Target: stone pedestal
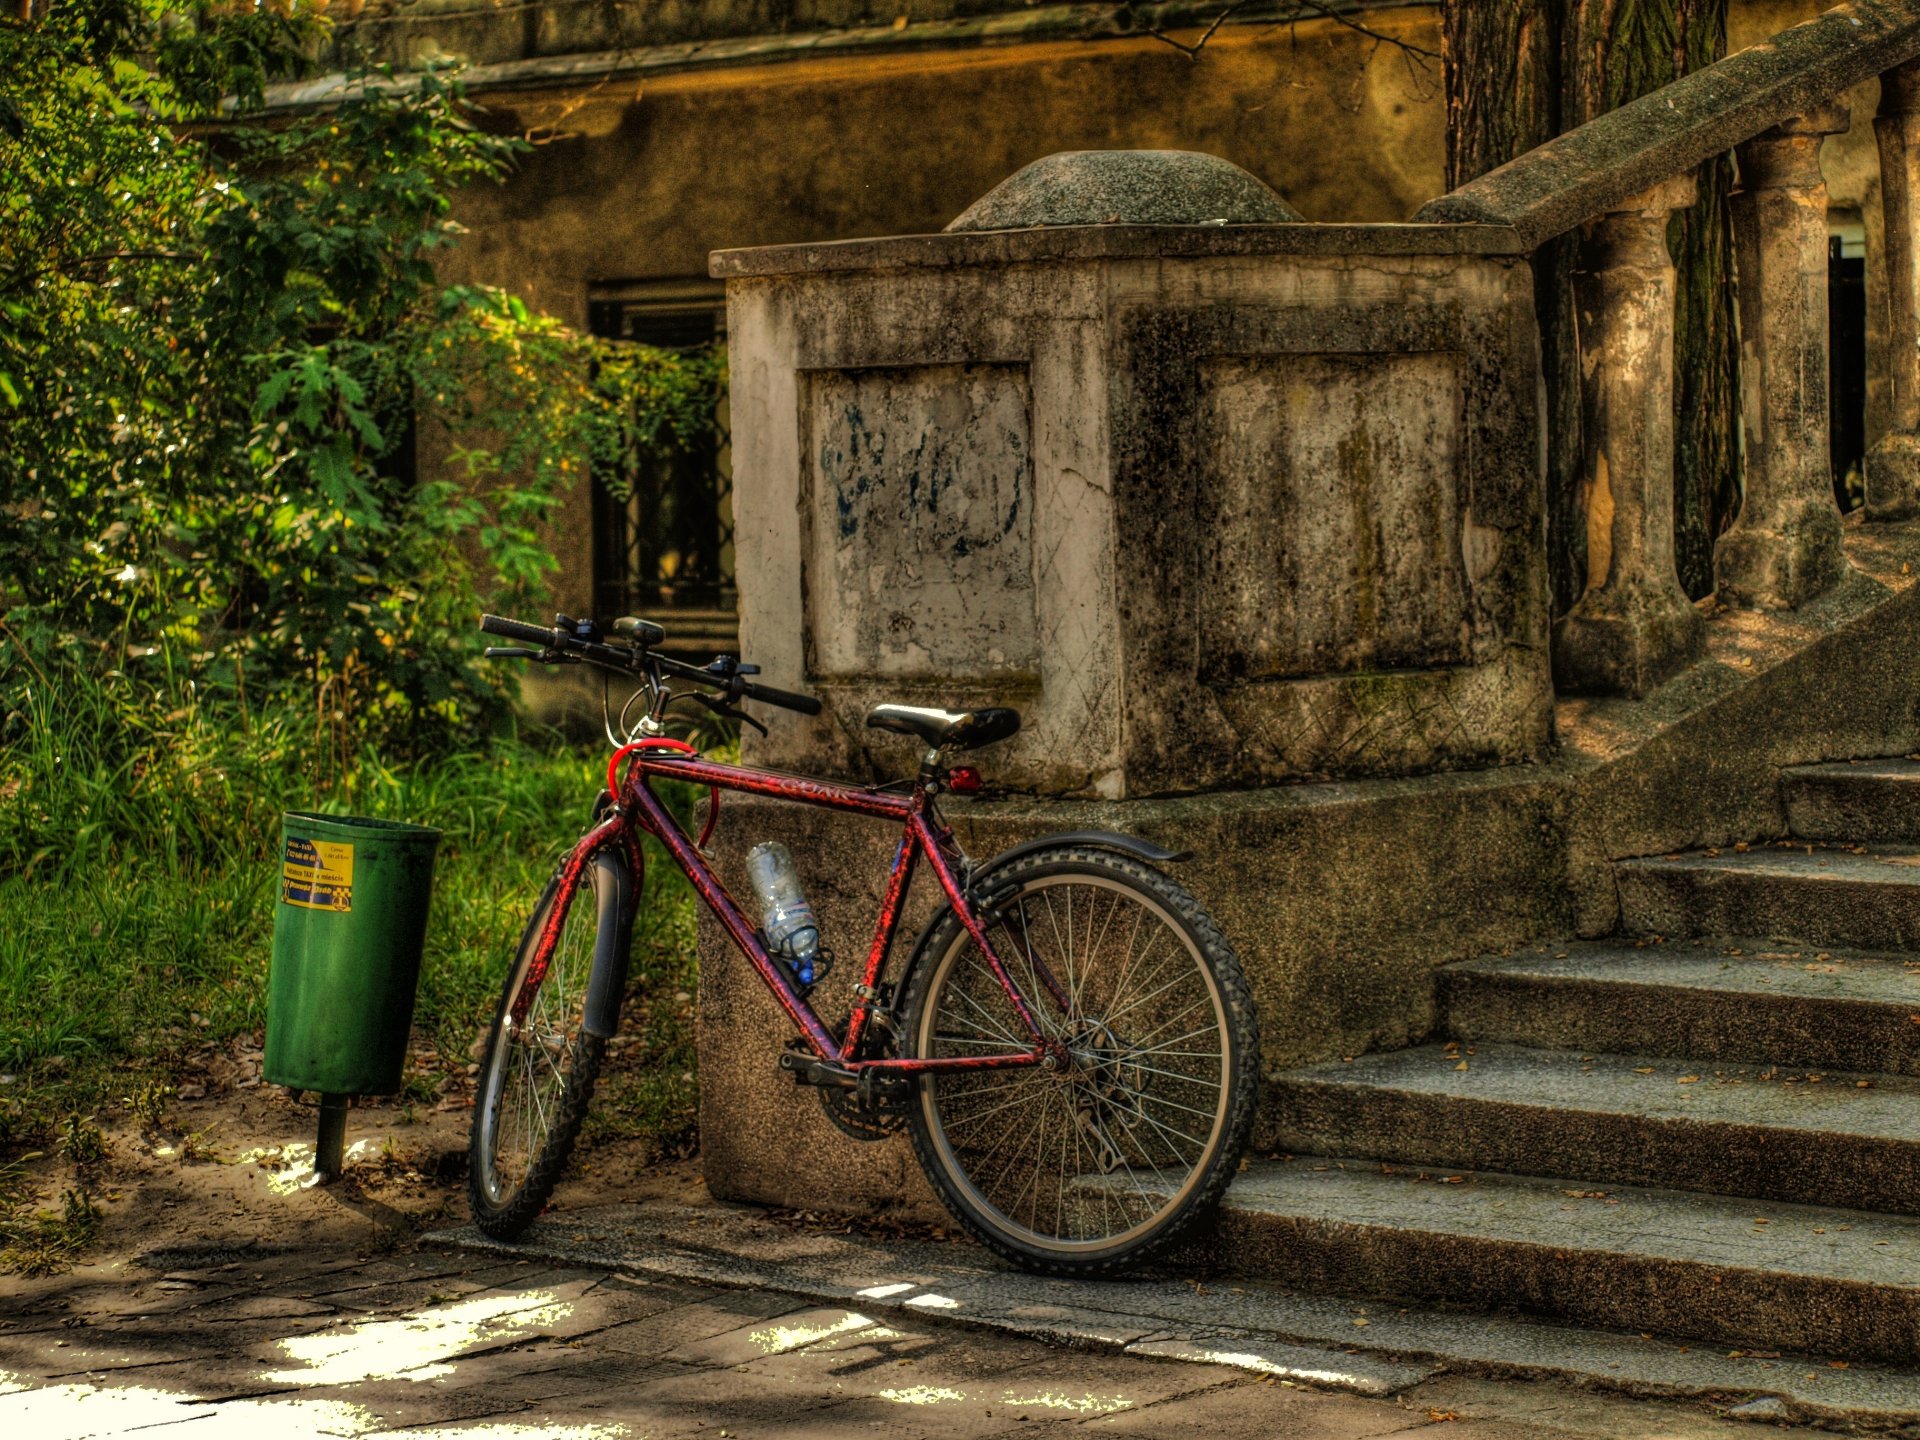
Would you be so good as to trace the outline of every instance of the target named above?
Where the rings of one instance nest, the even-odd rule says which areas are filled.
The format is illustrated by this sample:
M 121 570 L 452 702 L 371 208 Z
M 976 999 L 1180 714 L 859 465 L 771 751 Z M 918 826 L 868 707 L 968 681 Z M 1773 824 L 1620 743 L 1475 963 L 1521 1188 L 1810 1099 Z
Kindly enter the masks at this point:
M 1827 192 L 1819 160 L 1821 140 L 1848 127 L 1846 103 L 1836 102 L 1766 132 L 1738 148 L 1741 189 L 1732 201 L 1739 270 L 1745 444 L 1744 499 L 1736 522 L 1717 544 L 1715 562 L 1718 595 L 1729 603 L 1767 609 L 1793 609 L 1831 587 L 1846 570 L 1830 466 Z
M 1532 280 L 1510 232 L 1472 227 L 1221 224 L 1054 225 L 1022 204 L 983 204 L 970 213 L 1031 227 L 717 254 L 727 284 L 742 645 L 775 684 L 803 685 L 828 704 L 819 720 L 777 714 L 769 738 L 745 737 L 750 762 L 890 774 L 896 747 L 862 726 L 877 702 L 1016 705 L 1027 727 L 991 756 L 990 777 L 1017 790 L 1123 797 L 1331 774 L 1393 774 L 1532 759 L 1547 742 L 1550 697 Z M 1146 156 L 1100 203 L 1121 208 L 1191 183 L 1201 217 L 1238 203 L 1217 172 Z M 1074 189 L 1057 173 L 1010 189 L 1049 203 Z
M 1920 223 L 1920 61 L 1913 61 L 1882 74 L 1879 112 L 1874 124 L 1880 157 L 1886 278 L 1890 428 L 1868 453 L 1865 466 L 1867 515 L 1874 520 L 1904 519 L 1920 513 L 1920 241 L 1915 232 Z
M 1556 684 L 1567 693 L 1642 695 L 1698 656 L 1704 623 L 1678 582 L 1673 547 L 1673 332 L 1675 273 L 1664 237 L 1670 213 L 1695 199 L 1689 176 L 1646 191 L 1594 224 L 1575 281 L 1582 354 L 1583 488 L 1587 515 L 1587 584 L 1584 593 L 1554 629 L 1553 661 Z

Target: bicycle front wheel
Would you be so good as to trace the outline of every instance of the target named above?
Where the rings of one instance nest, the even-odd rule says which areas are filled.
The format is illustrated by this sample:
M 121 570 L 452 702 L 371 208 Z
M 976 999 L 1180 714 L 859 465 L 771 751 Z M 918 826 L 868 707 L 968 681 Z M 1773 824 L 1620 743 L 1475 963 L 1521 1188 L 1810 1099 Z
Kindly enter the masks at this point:
M 621 862 L 605 851 L 583 867 L 571 886 L 564 886 L 564 867 L 548 884 L 522 938 L 493 1021 L 481 1070 L 469 1146 L 469 1201 L 476 1226 L 495 1239 L 512 1239 L 524 1231 L 548 1200 L 576 1140 L 604 1057 L 606 1040 L 584 1030 L 585 1006 L 602 914 L 601 893 L 617 881 L 611 869 Z M 541 938 L 557 911 L 560 935 L 544 966 L 538 963 Z
M 1247 1139 L 1259 1087 L 1258 1034 L 1250 992 L 1234 952 L 1199 903 L 1172 879 L 1135 859 L 1082 847 L 1062 847 L 1023 858 L 996 877 L 983 918 L 989 940 L 1025 999 L 1052 1053 L 1049 1067 L 946 1072 L 923 1077 L 908 1122 L 918 1159 L 950 1210 L 988 1248 L 1024 1267 L 1054 1274 L 1109 1274 L 1164 1248 L 1220 1197 Z M 906 1029 L 917 1057 L 985 1057 L 1031 1050 L 1030 1034 L 981 949 L 950 911 L 936 929 L 910 980 Z

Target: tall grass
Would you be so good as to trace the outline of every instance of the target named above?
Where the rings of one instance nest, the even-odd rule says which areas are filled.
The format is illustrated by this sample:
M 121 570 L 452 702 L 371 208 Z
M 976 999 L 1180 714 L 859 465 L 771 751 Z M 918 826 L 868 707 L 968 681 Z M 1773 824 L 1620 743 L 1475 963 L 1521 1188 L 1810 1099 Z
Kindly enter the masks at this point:
M 249 708 L 230 695 L 212 704 L 189 683 L 164 673 L 146 682 L 74 672 L 45 675 L 18 689 L 0 743 L 0 1070 L 58 1075 L 76 1105 L 127 1065 L 164 1068 L 191 1051 L 250 1035 L 263 1027 L 282 812 L 295 808 L 403 819 L 444 830 L 416 1013 L 417 1040 L 448 1070 L 465 1067 L 471 1042 L 490 1012 L 527 915 L 553 865 L 587 825 L 603 755 L 544 732 L 502 734 L 482 750 L 399 764 L 367 748 L 344 754 L 293 707 Z M 665 863 L 648 865 L 647 904 L 633 953 L 637 988 L 668 996 L 693 989 L 692 894 Z M 692 1107 L 690 1007 L 654 1003 L 637 1019 L 661 1054 L 620 1107 L 644 1127 L 685 1129 Z

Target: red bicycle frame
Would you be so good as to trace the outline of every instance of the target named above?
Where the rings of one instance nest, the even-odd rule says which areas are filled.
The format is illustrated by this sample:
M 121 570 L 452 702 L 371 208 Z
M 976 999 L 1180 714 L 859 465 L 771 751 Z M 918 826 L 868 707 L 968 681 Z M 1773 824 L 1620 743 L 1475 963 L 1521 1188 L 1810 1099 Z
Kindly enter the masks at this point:
M 616 844 L 633 873 L 637 891 L 643 863 L 636 831 L 657 837 L 797 1027 L 816 1058 L 856 1075 L 866 1071 L 905 1075 L 1033 1066 L 1044 1060 L 1049 1046 L 1024 997 L 991 943 L 947 857 L 954 848 L 951 835 L 932 810 L 940 784 L 927 772 L 905 793 L 712 762 L 676 742 L 655 739 L 635 742 L 617 751 L 610 772 L 629 756 L 615 811 L 585 836 L 567 862 L 561 894 L 571 887 L 594 855 Z M 790 969 L 766 949 L 755 927 L 651 785 L 659 778 L 900 822 L 904 831 L 893 862 L 845 1036 L 837 1042 L 799 987 Z M 988 1056 L 857 1059 L 913 875 L 924 856 L 953 909 L 984 956 L 1027 1030 L 1031 1050 Z M 556 906 L 534 961 L 539 968 L 558 940 L 562 919 Z M 1040 978 L 1064 1009 L 1066 997 L 1044 968 Z

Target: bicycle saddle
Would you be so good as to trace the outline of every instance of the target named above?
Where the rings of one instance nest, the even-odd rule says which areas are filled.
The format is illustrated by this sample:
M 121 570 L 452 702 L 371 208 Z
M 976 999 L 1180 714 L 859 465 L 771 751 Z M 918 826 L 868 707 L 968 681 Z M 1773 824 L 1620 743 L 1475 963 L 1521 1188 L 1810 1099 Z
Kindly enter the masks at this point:
M 933 748 L 973 749 L 1011 737 L 1020 729 L 1021 718 L 1017 711 L 1003 707 L 990 707 L 964 712 L 949 712 L 941 709 L 888 704 L 876 707 L 867 714 L 867 727 L 918 736 Z

